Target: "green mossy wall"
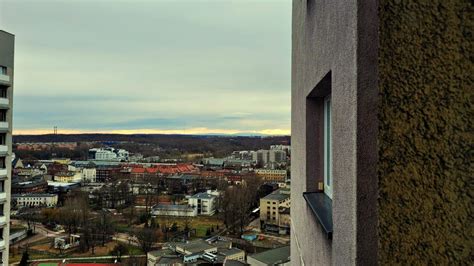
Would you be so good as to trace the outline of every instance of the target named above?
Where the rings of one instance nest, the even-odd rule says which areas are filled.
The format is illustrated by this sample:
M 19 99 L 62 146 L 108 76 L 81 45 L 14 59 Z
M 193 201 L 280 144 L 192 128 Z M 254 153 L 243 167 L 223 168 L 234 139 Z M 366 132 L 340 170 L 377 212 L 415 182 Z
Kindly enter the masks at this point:
M 473 177 L 474 173 L 473 152 L 473 76 L 473 9 L 470 1 L 430 0 L 411 1 L 397 0 L 380 0 L 379 12 L 380 20 L 379 80 L 380 98 L 379 168 L 379 260 L 382 265 L 390 264 L 415 265 L 426 264 L 439 265 L 472 263 L 474 246 L 473 201 L 474 192 Z

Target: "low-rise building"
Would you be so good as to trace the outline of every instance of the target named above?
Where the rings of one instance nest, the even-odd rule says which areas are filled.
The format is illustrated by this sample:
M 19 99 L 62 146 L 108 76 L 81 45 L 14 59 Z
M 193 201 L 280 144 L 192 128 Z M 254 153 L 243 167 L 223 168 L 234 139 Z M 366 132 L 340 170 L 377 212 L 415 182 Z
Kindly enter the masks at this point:
M 206 215 L 210 216 L 215 214 L 216 208 L 216 200 L 217 196 L 207 192 L 202 192 L 204 193 L 198 193 L 190 197 L 188 201 L 188 205 L 196 209 L 198 215 Z
M 202 240 L 197 240 L 193 241 L 190 241 L 186 243 L 177 243 L 175 246 L 175 251 L 181 254 L 185 255 L 189 255 L 199 253 L 217 253 L 217 246 L 213 245 L 212 245 L 206 241 Z
M 286 170 L 282 170 L 262 169 L 256 169 L 255 172 L 256 175 L 260 177 L 261 177 L 264 182 L 285 182 L 287 178 L 287 172 Z
M 18 177 L 13 178 L 12 182 L 12 186 L 11 190 L 12 194 L 16 194 L 37 193 L 44 193 L 47 191 L 48 187 L 48 183 L 44 180 L 43 176 L 37 176 L 32 178 L 26 179 L 22 179 Z
M 218 237 L 214 237 L 207 240 L 200 239 L 183 243 L 166 243 L 163 249 L 155 251 L 148 252 L 147 257 L 147 265 L 207 265 L 211 264 L 220 265 L 228 265 L 227 262 L 229 261 L 245 263 L 245 251 L 232 247 L 232 242 L 223 238 Z
M 247 263 L 253 266 L 275 266 L 273 265 L 289 266 L 291 265 L 290 260 L 290 245 L 281 247 L 269 250 L 259 253 L 247 256 Z
M 187 205 L 172 205 L 158 204 L 153 207 L 151 212 L 152 216 L 180 216 L 193 217 L 197 216 L 197 209 Z
M 67 183 L 74 182 L 78 182 L 82 180 L 82 173 L 80 172 L 73 172 L 69 171 L 67 172 L 59 172 L 55 175 L 54 176 L 54 181 L 59 182 Z
M 147 266 L 166 266 L 170 265 L 175 266 L 180 266 L 185 264 L 181 261 L 183 260 L 181 255 L 170 249 L 160 249 L 162 250 L 151 251 L 147 253 Z
M 53 207 L 57 205 L 58 201 L 58 195 L 56 194 L 12 194 L 12 198 L 13 204 L 19 207 Z

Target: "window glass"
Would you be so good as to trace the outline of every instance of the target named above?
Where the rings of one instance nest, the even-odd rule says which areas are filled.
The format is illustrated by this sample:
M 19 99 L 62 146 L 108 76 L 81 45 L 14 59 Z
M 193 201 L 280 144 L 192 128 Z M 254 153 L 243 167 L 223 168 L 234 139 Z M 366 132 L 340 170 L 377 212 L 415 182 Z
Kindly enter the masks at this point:
M 332 120 L 331 99 L 330 95 L 324 99 L 324 191 L 326 195 L 332 198 L 332 182 L 333 184 L 332 175 Z

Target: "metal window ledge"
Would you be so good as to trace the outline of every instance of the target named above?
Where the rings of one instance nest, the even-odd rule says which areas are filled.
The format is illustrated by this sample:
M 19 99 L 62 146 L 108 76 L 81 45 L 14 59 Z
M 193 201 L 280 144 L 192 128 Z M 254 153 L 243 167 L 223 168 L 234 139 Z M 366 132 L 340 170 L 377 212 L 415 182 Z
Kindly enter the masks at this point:
M 332 239 L 333 230 L 332 207 L 332 200 L 323 192 L 303 192 L 303 196 L 313 213 L 320 223 L 324 232 L 328 239 Z

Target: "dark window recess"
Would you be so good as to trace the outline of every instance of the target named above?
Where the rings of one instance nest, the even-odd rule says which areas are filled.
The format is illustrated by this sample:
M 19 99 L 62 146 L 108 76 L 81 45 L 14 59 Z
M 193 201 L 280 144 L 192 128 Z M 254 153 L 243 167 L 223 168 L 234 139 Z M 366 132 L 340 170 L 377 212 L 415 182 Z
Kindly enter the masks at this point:
M 7 67 L 3 66 L 0 66 L 0 74 L 5 75 L 7 75 Z
M 0 87 L 0 98 L 7 98 L 7 96 L 8 88 L 4 87 Z
M 6 168 L 6 164 L 5 157 L 0 157 L 0 168 Z
M 0 121 L 2 122 L 6 122 L 6 117 L 7 111 L 5 110 L 0 110 Z
M 328 239 L 332 239 L 333 230 L 332 207 L 332 200 L 323 192 L 306 192 L 302 194 L 305 199 L 311 210 L 320 223 Z

